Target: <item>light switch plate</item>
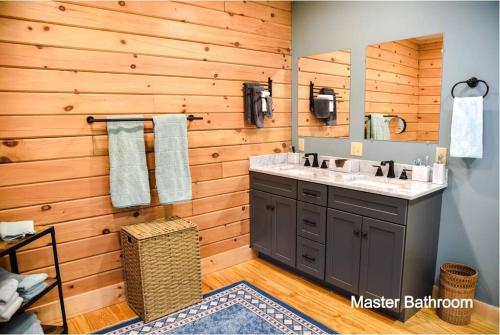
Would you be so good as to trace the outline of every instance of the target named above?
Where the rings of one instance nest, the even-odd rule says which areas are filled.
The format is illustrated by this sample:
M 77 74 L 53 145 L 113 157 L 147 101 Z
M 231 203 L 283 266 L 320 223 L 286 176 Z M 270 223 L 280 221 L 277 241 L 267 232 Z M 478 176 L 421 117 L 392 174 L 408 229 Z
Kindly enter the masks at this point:
M 354 156 L 362 156 L 363 152 L 363 143 L 361 142 L 351 142 L 351 155 Z
M 441 163 L 446 164 L 447 162 L 447 148 L 445 147 L 436 147 L 436 149 L 435 162 L 437 163 L 439 159 L 440 156 L 441 158 Z
M 304 147 L 305 146 L 304 143 L 304 138 L 298 138 L 298 149 L 299 151 L 303 151 L 305 150 Z

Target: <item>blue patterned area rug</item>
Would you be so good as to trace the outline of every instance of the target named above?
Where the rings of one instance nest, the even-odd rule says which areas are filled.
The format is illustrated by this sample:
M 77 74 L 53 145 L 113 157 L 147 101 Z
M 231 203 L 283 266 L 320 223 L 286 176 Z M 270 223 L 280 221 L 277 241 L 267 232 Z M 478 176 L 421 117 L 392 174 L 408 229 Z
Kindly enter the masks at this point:
M 206 294 L 201 302 L 180 311 L 145 324 L 139 317 L 111 327 L 100 330 L 95 334 L 128 334 L 132 335 L 143 334 L 306 334 L 337 334 L 336 332 L 300 312 L 245 281 L 241 281 Z

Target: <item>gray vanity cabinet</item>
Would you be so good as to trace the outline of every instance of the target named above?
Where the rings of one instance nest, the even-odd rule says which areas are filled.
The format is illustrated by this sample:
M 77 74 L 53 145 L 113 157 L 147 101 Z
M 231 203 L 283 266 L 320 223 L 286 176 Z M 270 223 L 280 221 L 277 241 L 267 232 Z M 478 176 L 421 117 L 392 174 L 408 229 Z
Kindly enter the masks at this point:
M 272 213 L 269 207 L 272 205 L 271 194 L 253 189 L 250 193 L 251 211 L 250 218 L 251 216 L 251 243 L 253 249 L 261 253 L 271 256 L 272 234 Z
M 405 227 L 403 226 L 379 220 L 364 217 L 361 232 L 361 252 L 360 263 L 359 290 L 358 294 L 367 298 L 374 299 L 385 298 L 396 299 L 401 297 L 401 287 L 403 268 L 403 258 L 405 234 Z M 394 311 L 399 312 L 399 308 L 393 308 Z
M 436 192 L 411 200 L 297 180 L 262 173 L 250 172 L 251 198 L 251 247 L 261 254 L 294 268 L 299 272 L 345 292 L 368 299 L 392 298 L 403 300 L 405 296 L 420 298 L 431 295 L 435 275 L 442 192 Z M 419 309 L 398 306 L 383 311 L 405 321 Z
M 271 194 L 272 230 L 271 256 L 276 260 L 295 268 L 296 246 L 295 242 L 296 238 L 296 200 L 274 195 Z
M 326 271 L 325 280 L 329 283 L 334 285 L 354 294 L 358 294 L 359 275 L 360 265 L 361 237 L 362 216 L 357 215 L 332 209 L 328 209 L 327 218 L 327 236 L 326 259 Z
M 251 189 L 250 193 L 251 213 L 250 217 L 251 247 L 255 250 L 274 259 L 295 268 L 296 251 L 297 200 L 286 196 L 296 197 L 296 192 L 297 182 L 294 180 L 261 174 L 251 173 Z

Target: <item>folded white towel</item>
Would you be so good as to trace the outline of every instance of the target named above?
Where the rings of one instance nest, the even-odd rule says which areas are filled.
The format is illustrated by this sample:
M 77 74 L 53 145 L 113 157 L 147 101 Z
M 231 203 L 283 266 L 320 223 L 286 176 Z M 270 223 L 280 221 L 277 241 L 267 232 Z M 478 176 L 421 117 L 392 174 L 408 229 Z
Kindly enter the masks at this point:
M 478 158 L 482 158 L 483 154 L 483 97 L 468 97 L 454 98 L 451 131 L 450 156 L 455 157 Z
M 329 100 L 329 112 L 333 112 L 334 106 L 334 101 L 333 103 L 334 97 L 334 96 L 330 94 L 319 94 L 315 97 L 318 99 L 323 100 Z
M 18 238 L 22 238 L 30 234 L 34 234 L 35 232 L 34 228 L 34 224 L 32 220 L 24 220 L 26 221 L 8 222 L 0 222 L 0 235 L 3 240 L 12 240 Z
M 23 302 L 23 298 L 17 297 L 9 306 L 3 313 L 0 313 L 0 322 L 6 322 L 10 320 L 10 319 L 13 315 L 21 306 Z
M 17 299 L 18 297 L 19 299 L 19 293 L 15 292 L 14 293 L 8 302 L 5 304 L 0 305 L 0 315 L 1 315 L 11 308 L 11 305 L 15 303 Z
M 262 104 L 262 112 L 267 113 L 268 111 L 267 101 L 267 97 L 271 96 L 269 91 L 261 91 L 260 93 Z
M 16 292 L 19 284 L 17 280 L 13 278 L 9 278 L 7 279 L 1 280 L 0 285 L 0 307 L 3 305 L 7 304 L 12 298 Z

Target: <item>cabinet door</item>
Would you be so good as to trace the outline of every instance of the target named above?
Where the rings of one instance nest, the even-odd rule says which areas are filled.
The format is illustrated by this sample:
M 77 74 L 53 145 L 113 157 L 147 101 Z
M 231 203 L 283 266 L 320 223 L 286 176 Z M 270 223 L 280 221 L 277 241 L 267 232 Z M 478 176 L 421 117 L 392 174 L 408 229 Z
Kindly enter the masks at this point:
M 360 251 L 360 238 L 362 222 L 362 217 L 360 216 L 332 209 L 328 209 L 327 218 L 327 232 L 326 271 L 325 280 L 330 283 L 336 286 L 354 294 L 358 294 Z
M 273 230 L 272 239 L 272 257 L 281 262 L 290 266 L 295 267 L 296 249 L 296 200 L 274 195 L 272 195 Z
M 271 256 L 272 234 L 272 204 L 271 195 L 268 193 L 255 190 L 250 190 L 251 213 L 250 217 L 251 221 L 250 231 L 251 241 L 251 246 L 254 250 L 262 253 Z
M 373 299 L 384 297 L 393 299 L 400 298 L 402 273 L 403 263 L 402 265 L 404 247 L 405 227 L 400 225 L 373 219 L 363 218 L 360 274 L 359 295 Z M 392 309 L 399 312 L 399 307 Z

